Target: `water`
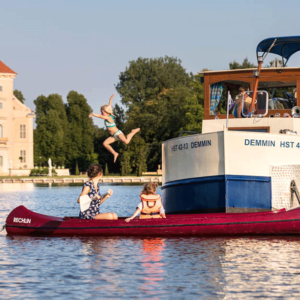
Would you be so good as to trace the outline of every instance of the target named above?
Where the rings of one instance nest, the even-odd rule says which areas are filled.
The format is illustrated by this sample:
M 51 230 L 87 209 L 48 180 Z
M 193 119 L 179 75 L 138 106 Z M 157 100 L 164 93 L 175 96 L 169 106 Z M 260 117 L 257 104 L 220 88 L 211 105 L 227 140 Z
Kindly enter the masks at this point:
M 0 234 L 0 291 L 1 299 L 102 299 L 106 298 L 117 299 L 252 299 L 299 299 L 300 295 L 300 237 L 273 237 L 203 238 L 124 238 L 120 237 L 108 238 L 86 237 L 61 238 L 41 237 L 8 237 L 3 230 Z M 0 225 L 4 224 L 6 216 L 15 207 L 21 204 L 34 211 L 55 216 L 73 216 L 78 214 L 79 208 L 76 202 L 82 186 L 56 186 L 25 184 L 0 184 Z M 114 211 L 120 216 L 132 215 L 139 200 L 138 195 L 142 186 L 118 186 L 106 185 L 101 188 L 102 193 L 112 187 L 114 194 L 102 207 L 102 212 Z

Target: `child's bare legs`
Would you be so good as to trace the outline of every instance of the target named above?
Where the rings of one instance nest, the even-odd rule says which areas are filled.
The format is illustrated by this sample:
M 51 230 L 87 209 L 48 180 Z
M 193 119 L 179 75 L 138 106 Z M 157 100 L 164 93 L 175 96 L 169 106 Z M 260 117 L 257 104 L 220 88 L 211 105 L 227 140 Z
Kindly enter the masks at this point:
M 116 142 L 115 138 L 111 137 L 109 137 L 103 142 L 103 146 L 110 152 L 114 155 L 114 162 L 116 162 L 116 160 L 119 154 L 109 145 L 111 144 L 115 142 Z
M 135 128 L 137 129 L 133 129 L 127 136 L 126 138 L 124 134 L 119 134 L 118 136 L 120 140 L 126 144 L 129 144 L 133 136 L 140 131 L 140 128 Z

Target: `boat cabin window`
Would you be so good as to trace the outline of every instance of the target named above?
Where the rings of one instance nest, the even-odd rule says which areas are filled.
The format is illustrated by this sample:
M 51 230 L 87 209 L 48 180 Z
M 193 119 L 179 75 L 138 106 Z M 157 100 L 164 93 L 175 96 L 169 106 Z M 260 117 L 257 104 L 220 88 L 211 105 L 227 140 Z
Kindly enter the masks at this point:
M 269 96 L 268 107 L 269 110 L 286 109 L 291 109 L 295 106 L 297 105 L 297 94 L 296 81 L 294 82 L 284 82 L 276 81 L 264 82 L 260 81 L 259 84 L 258 89 L 264 90 L 267 91 Z
M 225 81 L 217 82 L 213 84 L 210 85 L 210 115 L 226 114 L 227 112 L 227 106 L 228 90 L 233 100 L 233 101 L 229 106 L 230 110 L 229 111 L 232 115 L 234 108 L 234 102 L 237 96 L 238 96 L 239 90 L 240 87 L 244 87 L 246 90 L 250 90 L 250 85 L 248 82 L 233 80 L 227 80 Z

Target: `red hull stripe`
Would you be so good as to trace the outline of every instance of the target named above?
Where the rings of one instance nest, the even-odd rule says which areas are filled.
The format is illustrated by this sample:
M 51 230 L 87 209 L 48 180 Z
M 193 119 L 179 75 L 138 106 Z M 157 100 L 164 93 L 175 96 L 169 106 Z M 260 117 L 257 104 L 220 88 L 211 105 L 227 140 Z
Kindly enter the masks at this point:
M 106 229 L 117 229 L 138 228 L 143 228 L 164 227 L 177 227 L 198 226 L 213 226 L 234 225 L 255 224 L 270 223 L 291 222 L 299 222 L 300 220 L 300 219 L 288 219 L 284 220 L 274 220 L 243 222 L 220 223 L 207 223 L 203 224 L 199 223 L 195 224 L 183 224 L 161 225 L 149 225 L 129 226 L 125 226 L 95 227 L 43 227 L 42 225 L 39 227 L 24 226 L 6 225 L 6 227 L 14 228 L 31 229 L 35 229 L 46 230 L 50 229 L 61 230 L 75 230 Z

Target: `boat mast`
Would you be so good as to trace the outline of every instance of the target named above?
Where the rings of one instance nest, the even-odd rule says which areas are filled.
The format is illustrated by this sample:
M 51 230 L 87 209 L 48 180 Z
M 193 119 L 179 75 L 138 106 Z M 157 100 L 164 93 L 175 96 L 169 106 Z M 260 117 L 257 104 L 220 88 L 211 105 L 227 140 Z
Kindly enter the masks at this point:
M 252 102 L 250 108 L 250 113 L 252 112 L 255 105 L 257 93 L 258 88 L 259 78 L 260 73 L 264 59 L 269 53 L 276 43 L 277 39 L 276 37 L 273 42 L 268 49 L 262 56 L 258 56 L 258 51 L 257 53 L 258 69 L 256 70 L 254 70 L 253 74 L 256 78 L 255 83 L 253 94 Z
M 253 96 L 250 108 L 250 112 L 252 112 L 253 109 L 256 101 L 256 97 L 258 88 L 259 78 L 260 73 L 263 61 L 263 59 L 260 55 L 258 58 L 258 69 L 253 72 L 255 77 L 256 77 L 254 89 L 253 94 Z

